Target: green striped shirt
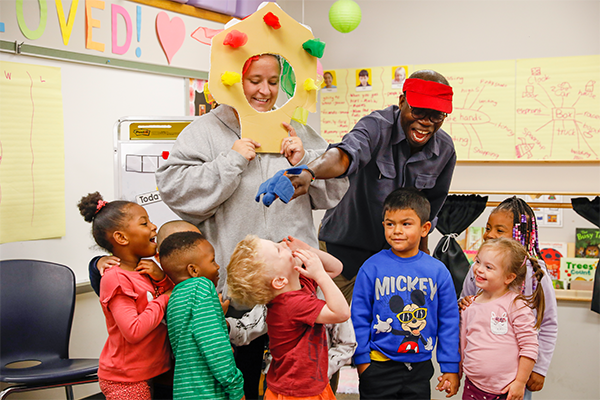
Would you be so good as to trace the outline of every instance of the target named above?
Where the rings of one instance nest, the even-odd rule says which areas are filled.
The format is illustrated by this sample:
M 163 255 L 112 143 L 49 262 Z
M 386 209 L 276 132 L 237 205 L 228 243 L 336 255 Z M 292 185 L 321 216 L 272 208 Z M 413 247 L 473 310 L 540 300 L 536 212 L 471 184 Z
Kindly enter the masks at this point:
M 227 399 L 238 400 L 244 395 L 242 374 L 236 367 L 228 334 L 226 323 L 214 284 L 204 277 L 188 279 L 176 285 L 169 300 L 167 311 L 168 332 L 175 359 L 174 387 L 173 392 L 174 399 Z

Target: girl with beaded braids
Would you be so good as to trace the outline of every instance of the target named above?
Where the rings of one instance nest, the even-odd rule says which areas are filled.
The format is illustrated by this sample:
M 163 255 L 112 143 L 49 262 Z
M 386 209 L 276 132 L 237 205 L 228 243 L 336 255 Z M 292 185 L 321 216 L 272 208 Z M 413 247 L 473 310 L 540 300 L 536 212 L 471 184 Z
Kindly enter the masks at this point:
M 527 383 L 524 400 L 531 399 L 531 392 L 542 390 L 545 378 L 556 344 L 558 328 L 557 307 L 554 289 L 544 263 L 541 258 L 538 242 L 538 233 L 535 215 L 532 208 L 523 200 L 514 196 L 504 200 L 492 211 L 488 219 L 483 237 L 484 241 L 501 237 L 513 238 L 524 246 L 530 258 L 535 258 L 544 274 L 539 284 L 543 287 L 544 293 L 545 310 L 538 333 L 539 339 L 539 354 L 535 365 Z M 459 303 L 459 307 L 461 311 L 470 305 L 478 290 L 475 281 L 474 270 L 472 266 L 464 281 Z M 521 288 L 521 295 L 530 296 L 535 292 L 537 284 L 532 263 L 529 258 L 526 263 L 527 273 Z
M 106 320 L 108 337 L 100 356 L 98 374 L 100 387 L 107 400 L 135 399 L 151 400 L 151 379 L 169 370 L 171 366 L 171 352 L 167 337 L 167 327 L 162 322 L 173 284 L 161 269 L 151 260 L 145 258 L 154 256 L 156 252 L 156 226 L 151 223 L 144 208 L 135 203 L 124 201 L 105 202 L 98 191 L 83 197 L 77 205 L 86 222 L 92 222 L 92 234 L 97 244 L 120 259 L 120 264 L 106 271 L 100 283 L 100 301 Z

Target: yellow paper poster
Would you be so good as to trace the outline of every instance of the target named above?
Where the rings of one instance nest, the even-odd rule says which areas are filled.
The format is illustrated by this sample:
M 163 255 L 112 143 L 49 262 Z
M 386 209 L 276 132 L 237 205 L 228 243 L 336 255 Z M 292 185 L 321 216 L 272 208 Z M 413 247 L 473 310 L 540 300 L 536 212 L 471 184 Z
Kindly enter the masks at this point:
M 64 164 L 64 143 L 63 112 L 61 88 L 61 73 L 59 68 L 24 64 L 0 61 L 0 93 L 0 143 L 1 147 L 0 170 L 0 243 L 59 237 L 65 235 Z
M 324 70 L 324 77 L 327 76 L 320 93 L 321 99 L 321 128 L 322 136 L 330 143 L 339 142 L 344 135 L 349 132 L 360 119 L 373 111 L 385 108 L 391 105 L 397 105 L 403 82 L 402 74 L 400 70 L 412 72 L 412 66 L 395 66 L 329 70 Z M 398 73 L 398 80 L 395 80 L 395 71 L 400 67 Z M 330 87 L 326 87 L 329 79 L 331 82 Z
M 435 70 L 446 77 L 453 89 L 453 111 L 446 119 L 442 127 L 453 139 L 458 159 L 481 160 L 499 160 L 514 159 L 514 93 L 515 89 L 514 60 L 502 61 L 422 65 L 415 66 L 415 70 L 428 69 Z
M 562 58 L 529 59 L 517 60 L 516 126 L 516 141 L 517 157 L 521 159 L 542 160 L 587 160 L 600 159 L 600 55 Z

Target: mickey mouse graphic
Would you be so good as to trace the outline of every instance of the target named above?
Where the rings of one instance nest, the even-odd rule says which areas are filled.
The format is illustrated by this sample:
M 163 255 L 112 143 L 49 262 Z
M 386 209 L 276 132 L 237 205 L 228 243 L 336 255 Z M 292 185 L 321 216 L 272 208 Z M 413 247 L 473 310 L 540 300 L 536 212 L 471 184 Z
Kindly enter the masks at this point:
M 385 332 L 389 332 L 399 336 L 405 336 L 397 352 L 402 353 L 419 353 L 419 338 L 424 346 L 424 350 L 431 351 L 433 348 L 431 337 L 425 339 L 420 333 L 426 327 L 427 308 L 422 307 L 425 305 L 425 295 L 423 291 L 417 289 L 411 292 L 411 297 L 412 303 L 405 305 L 403 299 L 398 295 L 392 296 L 389 302 L 390 310 L 395 313 L 401 324 L 402 330 L 398 330 L 391 327 L 392 318 L 388 318 L 386 321 L 382 321 L 377 314 L 378 323 L 373 327 L 378 331 L 375 333 Z

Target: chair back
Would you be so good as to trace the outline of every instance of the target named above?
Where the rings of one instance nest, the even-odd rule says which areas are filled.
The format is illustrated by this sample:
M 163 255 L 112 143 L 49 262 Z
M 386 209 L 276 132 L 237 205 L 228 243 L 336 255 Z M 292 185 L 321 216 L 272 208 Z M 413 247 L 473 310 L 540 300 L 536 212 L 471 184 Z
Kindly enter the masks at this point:
M 70 268 L 60 264 L 35 260 L 0 260 L 0 355 L 3 366 L 11 362 L 23 360 L 38 360 L 43 362 L 50 359 L 67 358 L 75 303 L 75 277 Z

